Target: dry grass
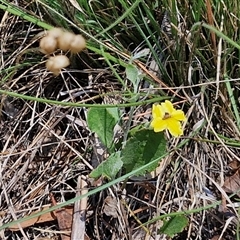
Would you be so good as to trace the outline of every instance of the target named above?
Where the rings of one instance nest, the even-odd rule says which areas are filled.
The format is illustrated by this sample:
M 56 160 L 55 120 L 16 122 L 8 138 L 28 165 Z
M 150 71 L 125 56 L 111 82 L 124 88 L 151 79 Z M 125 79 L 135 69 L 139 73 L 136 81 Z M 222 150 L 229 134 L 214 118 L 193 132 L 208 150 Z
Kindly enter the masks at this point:
M 195 58 L 197 66 L 185 79 L 192 79 L 190 75 L 198 75 L 200 82 L 183 82 L 181 87 L 172 87 L 179 95 L 186 99 L 183 106 L 188 118 L 185 128 L 185 144 L 180 148 L 175 149 L 184 138 L 172 139 L 169 135 L 169 156 L 164 159 L 155 173 L 145 179 L 129 179 L 88 198 L 88 205 L 86 221 L 86 235 L 91 239 L 169 239 L 157 231 L 162 222 L 158 221 L 141 227 L 140 226 L 158 215 L 181 211 L 188 212 L 189 224 L 187 228 L 173 239 L 212 239 L 217 236 L 224 236 L 220 239 L 236 239 L 236 231 L 238 224 L 237 207 L 232 207 L 235 199 L 231 200 L 222 187 L 226 177 L 232 175 L 229 163 L 233 160 L 239 160 L 239 147 L 232 144 L 229 139 L 239 141 L 240 133 L 230 108 L 230 100 L 224 84 L 215 82 L 203 73 L 203 66 Z M 27 215 L 34 211 L 51 204 L 48 193 L 53 193 L 58 203 L 75 197 L 78 176 L 84 178 L 90 190 L 105 181 L 91 182 L 87 175 L 104 159 L 104 154 L 97 152 L 97 140 L 86 124 L 86 109 L 59 106 L 20 99 L 1 95 L 2 112 L 0 122 L 0 184 L 1 222 L 5 223 Z M 122 96 L 118 94 L 113 98 L 114 93 L 124 90 L 111 71 L 97 55 L 89 51 L 72 58 L 73 67 L 64 71 L 59 77 L 53 77 L 44 67 L 45 58 L 38 51 L 24 51 L 37 46 L 37 39 L 33 41 L 34 37 L 42 30 L 33 24 L 7 13 L 1 12 L 1 88 L 23 94 L 62 101 L 97 103 L 105 103 L 111 101 L 122 101 Z M 59 239 L 57 220 L 22 229 L 16 233 L 6 229 L 1 232 L 0 239 L 39 239 L 45 237 L 53 239 Z M 135 109 L 132 126 L 143 121 L 142 113 L 146 116 L 150 109 L 144 107 Z M 218 206 L 205 210 L 193 211 L 225 198 L 229 207 L 225 212 Z M 29 63 L 17 69 L 10 70 L 7 79 L 5 70 L 16 66 L 16 61 Z M 129 109 L 125 109 L 124 118 L 127 122 Z M 155 89 L 170 93 L 164 86 Z M 169 69 L 169 77 L 172 73 L 172 67 L 177 63 L 171 63 Z M 108 98 L 100 97 L 105 93 L 110 93 Z M 105 212 L 109 212 L 108 204 L 112 212 L 109 217 Z M 86 59 L 94 62 L 94 69 Z M 143 85 L 139 92 L 146 92 Z M 238 84 L 236 79 L 233 84 Z

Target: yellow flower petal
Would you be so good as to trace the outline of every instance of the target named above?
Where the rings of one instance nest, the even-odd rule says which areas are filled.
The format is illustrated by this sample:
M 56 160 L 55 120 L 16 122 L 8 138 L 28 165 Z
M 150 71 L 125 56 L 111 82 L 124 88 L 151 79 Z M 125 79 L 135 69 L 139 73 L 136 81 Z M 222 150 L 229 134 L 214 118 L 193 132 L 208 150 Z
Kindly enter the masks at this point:
M 163 111 L 162 107 L 158 104 L 153 104 L 152 109 L 153 118 L 163 118 L 163 117 L 165 113 Z
M 175 110 L 171 115 L 173 118 L 179 121 L 186 121 L 186 118 L 184 112 L 181 110 Z
M 170 101 L 166 100 L 165 102 L 160 105 L 164 108 L 164 111 L 170 114 L 174 112 L 175 111 L 176 111 L 173 106 L 173 105 Z
M 172 135 L 175 137 L 177 137 L 183 134 L 183 130 L 182 130 L 180 122 L 172 118 L 168 119 L 167 120 L 167 128 L 171 134 Z
M 151 127 L 153 127 L 154 131 L 155 132 L 159 132 L 165 130 L 167 127 L 167 122 L 161 119 L 162 118 L 156 118 L 158 119 L 153 119 L 153 121 L 151 123 Z

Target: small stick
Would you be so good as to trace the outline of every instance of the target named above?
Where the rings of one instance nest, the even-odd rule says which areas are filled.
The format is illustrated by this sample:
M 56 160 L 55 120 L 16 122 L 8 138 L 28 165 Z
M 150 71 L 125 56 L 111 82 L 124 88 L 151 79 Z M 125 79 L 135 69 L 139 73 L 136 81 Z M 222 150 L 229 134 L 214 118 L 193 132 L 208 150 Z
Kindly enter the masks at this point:
M 73 218 L 72 229 L 71 240 L 77 240 L 75 239 L 82 240 L 86 239 L 85 236 L 85 226 L 86 216 L 87 202 L 87 198 L 84 198 L 80 200 L 75 202 L 74 207 Z M 87 184 L 79 175 L 78 180 L 77 187 L 77 191 L 76 196 L 78 196 L 86 194 L 88 191 L 86 187 L 87 187 Z

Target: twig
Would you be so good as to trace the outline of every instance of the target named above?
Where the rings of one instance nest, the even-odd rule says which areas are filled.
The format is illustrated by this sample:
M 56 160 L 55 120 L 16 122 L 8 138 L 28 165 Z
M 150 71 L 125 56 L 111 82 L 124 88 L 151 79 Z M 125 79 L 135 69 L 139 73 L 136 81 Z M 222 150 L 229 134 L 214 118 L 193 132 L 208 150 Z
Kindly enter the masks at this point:
M 83 198 L 83 199 L 76 201 L 74 205 L 73 221 L 72 228 L 71 240 L 82 240 L 86 239 L 85 236 L 85 224 L 86 216 L 87 202 L 87 198 Z M 86 194 L 89 191 L 85 188 L 87 187 L 87 183 L 79 176 L 78 179 L 77 188 L 77 192 L 76 197 L 82 195 Z

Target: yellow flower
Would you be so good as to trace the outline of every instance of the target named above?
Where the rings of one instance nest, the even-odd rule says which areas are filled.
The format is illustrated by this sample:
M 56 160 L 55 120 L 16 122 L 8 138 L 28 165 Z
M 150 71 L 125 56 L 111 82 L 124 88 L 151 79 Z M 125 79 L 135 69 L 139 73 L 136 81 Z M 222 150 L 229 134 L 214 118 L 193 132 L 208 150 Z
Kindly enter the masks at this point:
M 156 133 L 164 130 L 166 129 L 175 137 L 179 136 L 183 134 L 182 126 L 181 125 L 181 121 L 186 121 L 185 113 L 181 110 L 176 110 L 173 106 L 173 105 L 170 101 L 166 100 L 164 103 L 158 104 L 154 104 L 152 108 L 152 112 L 153 118 L 151 125 Z

